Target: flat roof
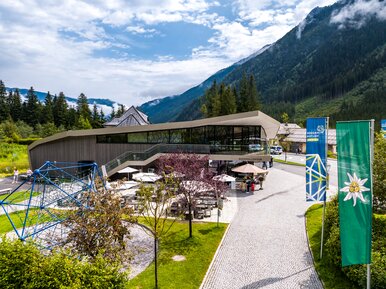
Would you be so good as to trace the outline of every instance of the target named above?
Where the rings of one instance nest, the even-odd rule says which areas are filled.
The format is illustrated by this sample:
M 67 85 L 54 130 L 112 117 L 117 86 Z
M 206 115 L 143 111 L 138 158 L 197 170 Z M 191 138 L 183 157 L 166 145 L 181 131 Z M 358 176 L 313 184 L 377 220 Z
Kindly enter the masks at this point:
M 180 129 L 211 125 L 217 125 L 250 126 L 261 125 L 263 128 L 268 138 L 274 138 L 276 135 L 280 125 L 278 121 L 260 111 L 252 111 L 235 114 L 215 117 L 190 121 L 153 124 L 140 126 L 110 127 L 97 129 L 79 130 L 71 130 L 56 134 L 34 142 L 27 148 L 30 150 L 39 145 L 69 137 L 76 137 L 97 135 L 112 134 L 138 132 L 142 132 L 162 130 L 173 129 Z

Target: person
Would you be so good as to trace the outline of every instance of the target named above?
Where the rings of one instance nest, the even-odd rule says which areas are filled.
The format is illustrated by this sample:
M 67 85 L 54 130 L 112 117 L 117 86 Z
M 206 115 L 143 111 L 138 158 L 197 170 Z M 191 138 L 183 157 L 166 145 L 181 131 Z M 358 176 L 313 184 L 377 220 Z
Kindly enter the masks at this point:
M 29 167 L 26 173 L 27 174 L 27 178 L 28 178 L 33 175 L 31 174 L 33 173 L 31 169 Z
M 264 161 L 263 162 L 262 168 L 266 170 L 267 170 L 267 163 L 268 162 Z
M 254 193 L 255 188 L 255 184 L 253 180 L 251 182 L 251 192 Z
M 263 182 L 265 179 L 265 178 L 264 174 L 260 174 L 258 177 L 258 178 L 260 185 L 260 190 L 263 190 Z
M 273 166 L 273 157 L 271 156 L 269 163 L 270 168 L 274 167 Z
M 17 168 L 15 166 L 14 171 L 13 179 L 12 183 L 17 183 L 18 179 L 18 177 L 19 173 Z

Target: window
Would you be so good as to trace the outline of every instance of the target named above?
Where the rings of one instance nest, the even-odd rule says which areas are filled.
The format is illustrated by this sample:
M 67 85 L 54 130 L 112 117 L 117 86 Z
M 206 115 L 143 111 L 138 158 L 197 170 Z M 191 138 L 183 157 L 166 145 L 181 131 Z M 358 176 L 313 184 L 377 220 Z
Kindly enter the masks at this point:
M 179 129 L 175 130 L 170 130 L 170 143 L 175 144 L 186 144 L 190 143 L 190 137 L 189 132 L 191 132 L 187 129 Z
M 161 130 L 159 131 L 152 131 L 148 133 L 148 143 L 169 143 L 169 131 L 167 130 Z
M 147 143 L 148 139 L 147 132 L 140 132 L 136 133 L 129 133 L 127 138 L 127 142 L 130 143 Z

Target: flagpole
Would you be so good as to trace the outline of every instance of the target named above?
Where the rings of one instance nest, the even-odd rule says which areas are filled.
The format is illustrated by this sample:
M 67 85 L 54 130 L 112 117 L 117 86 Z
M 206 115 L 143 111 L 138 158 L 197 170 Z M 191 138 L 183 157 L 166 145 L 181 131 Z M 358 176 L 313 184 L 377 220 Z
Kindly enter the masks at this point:
M 328 131 L 329 121 L 329 117 L 326 117 L 326 121 L 325 128 L 326 129 L 325 150 L 326 156 L 325 154 L 326 165 L 325 163 L 326 177 L 326 183 L 324 199 L 323 204 L 322 226 L 321 238 L 320 257 L 321 260 L 323 256 L 323 252 L 324 234 L 324 227 L 325 217 L 326 201 L 327 191 L 328 171 L 327 169 L 328 165 L 327 166 L 328 158 L 327 156 L 328 154 Z
M 371 147 L 370 160 L 370 169 L 371 187 L 371 192 L 373 192 L 373 169 L 374 149 L 374 119 L 371 120 L 370 131 L 370 143 Z M 366 288 L 369 289 L 371 288 L 371 271 L 370 264 L 367 264 L 367 284 Z M 372 201 L 371 199 L 371 207 L 372 205 L 373 199 Z M 370 246 L 370 252 L 371 250 L 371 244 Z

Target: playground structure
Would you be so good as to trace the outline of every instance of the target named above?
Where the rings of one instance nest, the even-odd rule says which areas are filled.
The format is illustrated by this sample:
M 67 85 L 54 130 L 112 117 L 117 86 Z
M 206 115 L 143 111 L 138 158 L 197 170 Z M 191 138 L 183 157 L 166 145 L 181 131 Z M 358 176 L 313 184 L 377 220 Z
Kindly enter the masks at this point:
M 17 238 L 23 241 L 29 240 L 33 240 L 39 245 L 45 248 L 49 249 L 61 242 L 65 237 L 67 229 L 62 224 L 70 215 L 75 213 L 79 207 L 89 208 L 87 202 L 82 197 L 82 192 L 97 191 L 96 182 L 97 177 L 102 181 L 103 179 L 96 163 L 86 162 L 73 163 L 55 162 L 47 161 L 44 165 L 34 171 L 32 175 L 28 176 L 18 187 L 6 195 L 0 202 L 0 214 L 5 214 L 10 223 Z

